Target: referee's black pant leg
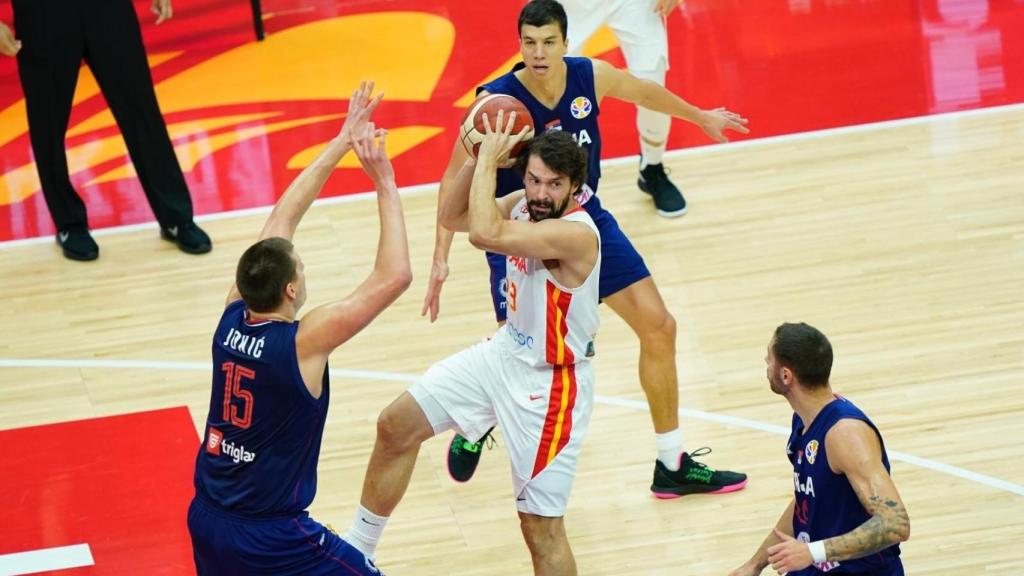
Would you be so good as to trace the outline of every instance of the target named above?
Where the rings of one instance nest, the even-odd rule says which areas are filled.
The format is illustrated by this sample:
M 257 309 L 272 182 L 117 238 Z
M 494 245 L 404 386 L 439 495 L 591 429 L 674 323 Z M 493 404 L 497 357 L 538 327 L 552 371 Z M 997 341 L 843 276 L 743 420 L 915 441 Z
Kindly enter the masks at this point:
M 17 55 L 19 74 L 25 97 L 30 139 L 43 194 L 55 226 L 59 230 L 89 227 L 85 204 L 73 188 L 69 177 L 65 141 L 74 93 L 84 52 L 84 37 L 76 1 L 60 0 L 13 0 L 14 26 L 23 46 Z
M 121 131 L 144 192 L 158 222 L 165 228 L 193 221 L 193 207 L 188 188 L 177 159 L 157 100 L 143 42 L 138 19 L 131 0 L 86 0 L 91 7 L 85 20 L 86 36 L 85 58 L 94 74 Z

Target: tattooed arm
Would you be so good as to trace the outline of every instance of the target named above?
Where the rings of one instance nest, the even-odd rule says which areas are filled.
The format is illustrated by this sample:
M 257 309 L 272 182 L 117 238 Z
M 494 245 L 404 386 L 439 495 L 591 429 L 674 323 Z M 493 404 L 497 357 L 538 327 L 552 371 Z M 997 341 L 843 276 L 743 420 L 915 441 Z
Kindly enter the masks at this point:
M 830 467 L 836 474 L 844 474 L 871 518 L 850 532 L 823 540 L 827 561 L 841 561 L 864 557 L 909 539 L 909 518 L 898 492 L 881 460 L 881 443 L 875 431 L 863 421 L 854 419 L 842 419 L 826 433 L 825 444 Z M 769 563 L 779 573 L 798 571 L 811 565 L 812 559 L 809 545 L 777 530 L 774 535 L 781 541 L 767 549 Z
M 867 556 L 908 539 L 910 532 L 909 517 L 896 487 L 881 461 L 881 444 L 878 436 L 870 426 L 861 420 L 845 419 L 835 424 L 826 436 L 825 443 L 830 466 L 834 472 L 845 475 L 871 518 L 856 529 L 824 541 L 827 560 L 838 561 Z

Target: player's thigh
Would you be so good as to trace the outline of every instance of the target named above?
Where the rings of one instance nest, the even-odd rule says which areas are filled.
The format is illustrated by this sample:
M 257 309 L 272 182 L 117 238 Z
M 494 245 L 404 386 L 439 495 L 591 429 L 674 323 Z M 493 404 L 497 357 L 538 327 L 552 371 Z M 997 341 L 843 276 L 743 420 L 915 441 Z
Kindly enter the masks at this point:
M 604 302 L 634 330 L 637 334 L 641 335 L 659 332 L 671 323 L 672 317 L 652 277 L 648 276 L 604 298 Z
M 447 417 L 464 436 L 472 440 L 480 439 L 495 423 L 496 419 L 490 391 L 496 387 L 493 380 L 497 378 L 503 359 L 493 340 L 485 340 L 432 365 L 422 377 L 409 390 L 409 394 L 420 404 L 436 434 L 444 430 L 441 424 Z
M 611 213 L 600 207 L 591 211 L 588 204 L 588 210 L 597 226 L 601 239 L 601 265 L 599 281 L 599 297 L 604 300 L 640 281 L 649 278 L 651 274 L 642 257 L 620 227 Z
M 521 512 L 549 517 L 564 515 L 575 474 L 578 458 L 592 413 L 594 383 L 593 370 L 589 361 L 574 365 L 549 367 L 538 369 L 510 363 L 505 373 L 505 382 L 501 393 L 495 393 L 495 409 L 511 461 L 514 493 L 517 499 L 517 507 Z

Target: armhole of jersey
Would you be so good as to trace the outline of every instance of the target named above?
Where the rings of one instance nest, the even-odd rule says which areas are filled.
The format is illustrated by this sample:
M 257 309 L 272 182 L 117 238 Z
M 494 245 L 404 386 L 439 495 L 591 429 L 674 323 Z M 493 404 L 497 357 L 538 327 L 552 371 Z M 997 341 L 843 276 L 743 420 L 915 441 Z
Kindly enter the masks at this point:
M 300 393 L 305 400 L 313 405 L 318 405 L 323 396 L 322 390 L 320 398 L 313 397 L 302 375 L 299 363 L 297 340 L 297 336 L 300 324 L 300 321 L 296 321 L 287 325 L 291 332 L 290 338 L 293 344 L 291 347 L 291 357 L 289 361 L 291 365 L 292 379 L 300 389 Z M 325 363 L 325 371 L 328 369 Z
M 551 281 L 558 289 L 568 293 L 573 293 L 581 289 L 597 275 L 599 275 L 600 266 L 602 262 L 602 256 L 600 234 L 596 224 L 585 210 L 580 212 L 588 217 L 585 219 L 569 218 L 568 221 L 582 224 L 590 229 L 596 238 L 598 245 L 597 257 L 592 268 L 582 283 L 578 286 L 574 288 L 567 287 L 556 278 L 550 271 L 545 268 L 545 271 Z

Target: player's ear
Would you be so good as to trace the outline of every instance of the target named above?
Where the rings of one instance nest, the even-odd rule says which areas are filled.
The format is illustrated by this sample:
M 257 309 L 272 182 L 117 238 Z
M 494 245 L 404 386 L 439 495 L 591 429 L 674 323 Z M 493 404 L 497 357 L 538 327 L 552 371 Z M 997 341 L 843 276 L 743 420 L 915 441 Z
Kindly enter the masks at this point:
M 297 290 L 295 284 L 289 281 L 285 288 L 285 294 L 288 299 L 293 300 L 297 297 Z

